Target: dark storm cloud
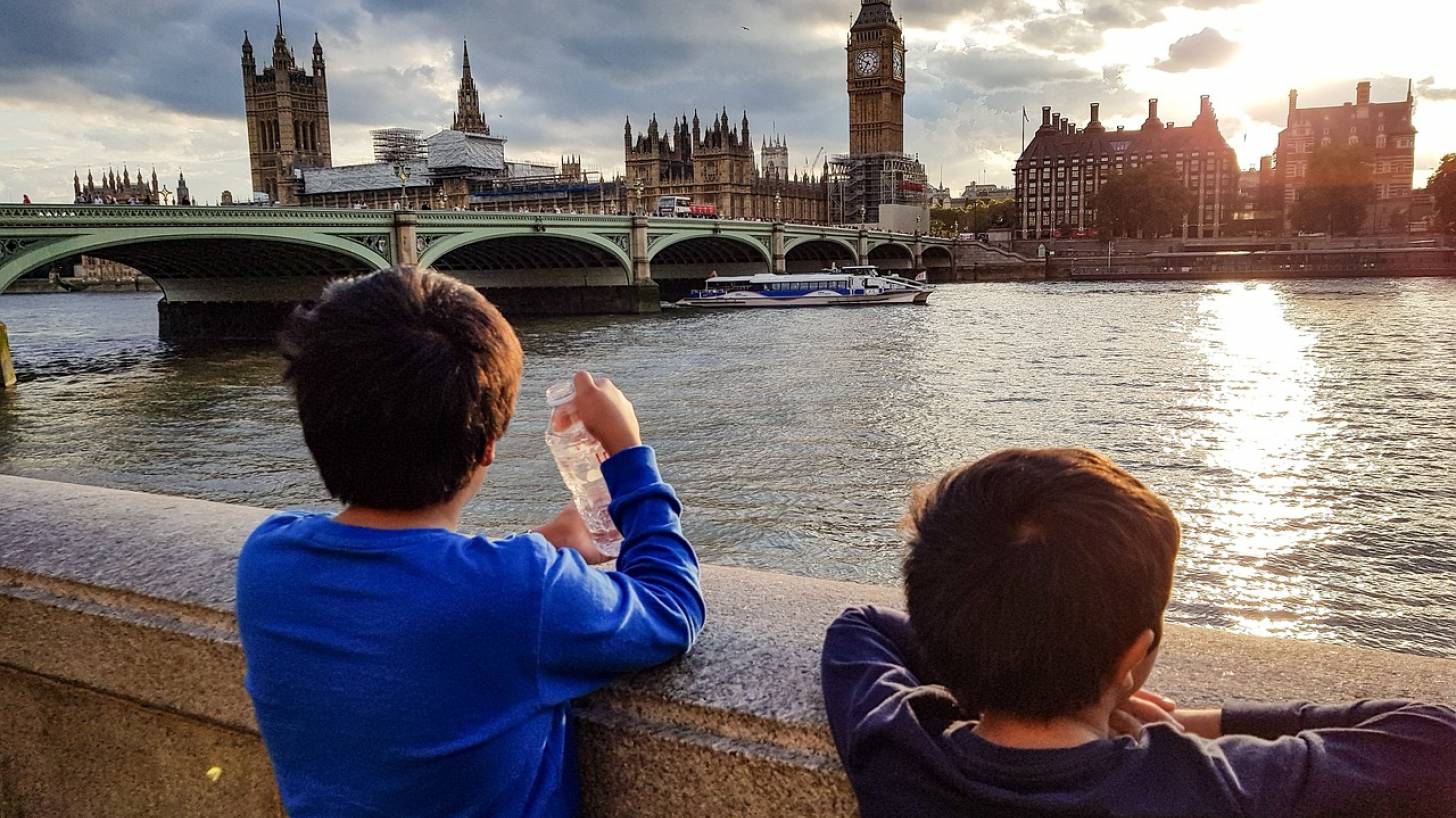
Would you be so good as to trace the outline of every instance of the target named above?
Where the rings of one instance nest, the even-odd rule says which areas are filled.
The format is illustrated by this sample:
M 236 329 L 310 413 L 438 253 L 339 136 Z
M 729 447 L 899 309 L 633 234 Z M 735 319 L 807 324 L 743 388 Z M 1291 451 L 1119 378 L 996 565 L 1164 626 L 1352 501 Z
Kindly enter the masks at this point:
M 1198 33 L 1181 38 L 1170 45 L 1167 59 L 1156 61 L 1153 67 L 1163 71 L 1175 73 L 1222 66 L 1238 51 L 1238 44 L 1226 38 L 1214 28 L 1206 28 Z
M 243 29 L 250 29 L 261 60 L 270 52 L 277 13 L 272 5 L 254 0 L 153 0 L 126 4 L 124 8 L 82 0 L 7 0 L 0 32 L 0 92 L 54 102 L 46 93 L 47 81 L 61 79 L 103 96 L 145 102 L 167 110 L 212 117 L 234 116 L 241 110 L 240 47 Z M 285 10 L 293 47 L 306 57 L 313 29 L 344 31 L 352 26 L 345 2 L 315 3 Z

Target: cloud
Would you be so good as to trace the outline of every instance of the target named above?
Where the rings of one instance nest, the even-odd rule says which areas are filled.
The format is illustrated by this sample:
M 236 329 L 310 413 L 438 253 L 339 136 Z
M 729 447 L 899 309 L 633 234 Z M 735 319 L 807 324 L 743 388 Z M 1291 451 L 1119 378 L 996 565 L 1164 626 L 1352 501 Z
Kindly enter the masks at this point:
M 1199 69 L 1218 67 L 1227 63 L 1238 50 L 1238 44 L 1226 38 L 1214 28 L 1206 28 L 1198 33 L 1181 38 L 1168 47 L 1168 59 L 1155 61 L 1153 67 L 1166 72 L 1176 73 Z
M 1435 77 L 1428 77 L 1416 82 L 1416 94 L 1424 99 L 1436 101 L 1445 101 L 1456 100 L 1456 88 L 1439 87 L 1435 85 Z

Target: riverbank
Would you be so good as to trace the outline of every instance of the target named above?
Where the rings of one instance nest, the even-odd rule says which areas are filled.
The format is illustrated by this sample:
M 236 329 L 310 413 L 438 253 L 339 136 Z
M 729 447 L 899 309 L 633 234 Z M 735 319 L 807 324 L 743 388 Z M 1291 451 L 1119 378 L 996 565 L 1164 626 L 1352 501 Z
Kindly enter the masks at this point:
M 113 281 L 93 282 L 80 279 L 66 278 L 57 280 L 47 279 L 21 279 L 14 282 L 0 295 L 25 295 L 81 293 L 126 293 L 149 292 L 162 293 L 161 288 L 149 278 L 141 278 L 131 281 Z
M 235 554 L 246 535 L 268 512 L 262 509 L 0 476 L 0 520 L 8 545 L 0 555 L 0 735 L 0 814 L 76 818 L 169 815 L 238 818 L 281 815 L 271 772 L 241 682 L 242 661 L 232 612 Z M 691 656 L 593 695 L 576 709 L 586 811 L 593 816 L 631 816 L 854 815 L 853 798 L 827 732 L 818 683 L 819 647 L 826 624 L 847 604 L 899 604 L 892 589 L 709 566 L 703 570 L 710 622 Z M 1343 699 L 1386 694 L 1447 701 L 1456 698 L 1456 661 L 1230 634 L 1201 628 L 1170 626 L 1152 686 L 1188 705 L 1210 705 L 1233 699 Z

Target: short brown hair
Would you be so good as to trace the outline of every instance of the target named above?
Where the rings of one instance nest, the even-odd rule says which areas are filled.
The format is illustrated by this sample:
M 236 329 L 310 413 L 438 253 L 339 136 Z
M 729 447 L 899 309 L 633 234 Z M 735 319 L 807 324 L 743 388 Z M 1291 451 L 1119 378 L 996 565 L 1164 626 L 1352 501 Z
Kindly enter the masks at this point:
M 443 502 L 461 489 L 484 458 L 488 444 L 503 437 L 513 412 L 523 366 L 523 353 L 512 327 L 479 292 L 456 280 L 431 271 L 403 266 L 329 284 L 317 304 L 295 311 L 279 339 L 287 365 L 285 380 L 292 386 L 305 439 L 330 495 L 345 503 L 380 509 L 415 510 Z
M 1016 449 L 999 452 L 952 471 L 915 495 L 905 521 L 910 547 L 903 568 L 909 614 L 916 639 L 932 667 L 970 717 L 991 709 L 1030 718 L 1050 718 L 1072 713 L 1096 702 L 1111 680 L 1116 660 L 1146 628 L 1161 637 L 1163 612 L 1169 600 L 1180 531 L 1174 513 L 1160 497 L 1100 453 L 1082 449 Z

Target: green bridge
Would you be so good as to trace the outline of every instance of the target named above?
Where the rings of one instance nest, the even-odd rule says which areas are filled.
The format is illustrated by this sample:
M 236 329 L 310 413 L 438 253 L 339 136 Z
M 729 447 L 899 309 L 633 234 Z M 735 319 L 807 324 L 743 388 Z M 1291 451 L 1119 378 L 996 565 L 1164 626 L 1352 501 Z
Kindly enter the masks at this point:
M 952 240 L 858 229 L 759 222 L 531 213 L 340 210 L 296 208 L 49 205 L 0 205 L 0 293 L 19 277 L 85 255 L 127 264 L 156 281 L 165 295 L 159 303 L 159 331 L 164 338 L 252 338 L 269 336 L 292 305 L 314 299 L 328 280 L 396 264 L 418 264 L 446 272 L 486 292 L 509 315 L 603 314 L 657 311 L 661 300 L 678 298 L 713 274 L 815 271 L 832 265 L 864 264 L 940 278 L 954 272 Z

